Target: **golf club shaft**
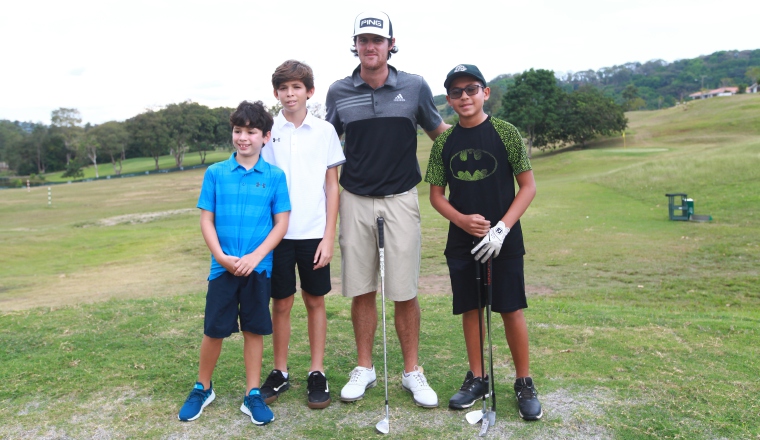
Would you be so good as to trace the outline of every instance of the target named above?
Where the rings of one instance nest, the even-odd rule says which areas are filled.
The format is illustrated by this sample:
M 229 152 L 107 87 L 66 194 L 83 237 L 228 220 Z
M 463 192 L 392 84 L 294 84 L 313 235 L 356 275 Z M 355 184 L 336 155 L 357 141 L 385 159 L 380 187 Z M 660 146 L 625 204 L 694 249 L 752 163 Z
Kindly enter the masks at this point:
M 496 411 L 495 380 L 493 370 L 493 356 L 492 351 L 491 328 L 491 306 L 493 293 L 492 292 L 492 258 L 489 257 L 487 264 L 486 280 L 487 286 L 487 329 L 489 348 L 489 365 L 490 383 L 492 403 L 492 411 Z
M 476 260 L 475 264 L 476 272 L 476 292 L 478 300 L 478 308 L 477 312 L 478 316 L 479 338 L 480 348 L 481 376 L 485 381 L 486 377 L 484 358 L 484 341 L 483 328 L 482 305 L 482 294 L 481 263 Z M 483 411 L 485 414 L 487 397 L 485 394 L 482 399 L 483 405 Z
M 379 246 L 379 257 L 380 267 L 381 289 L 382 311 L 383 333 L 384 365 L 385 403 L 386 420 L 389 419 L 388 384 L 387 361 L 387 349 L 386 326 L 385 292 L 384 285 L 384 217 L 378 217 L 377 219 Z

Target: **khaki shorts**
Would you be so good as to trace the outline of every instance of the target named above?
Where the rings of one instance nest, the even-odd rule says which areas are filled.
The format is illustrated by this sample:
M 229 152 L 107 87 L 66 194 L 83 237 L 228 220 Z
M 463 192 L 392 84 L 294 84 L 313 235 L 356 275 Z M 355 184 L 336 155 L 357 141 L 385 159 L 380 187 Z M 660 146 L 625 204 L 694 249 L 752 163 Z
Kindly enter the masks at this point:
M 353 194 L 345 190 L 341 191 L 339 208 L 340 214 L 339 240 L 341 251 L 342 292 L 344 297 L 353 297 L 378 290 L 379 282 L 379 260 L 377 230 L 377 217 L 384 217 L 384 243 L 385 297 L 394 301 L 407 301 L 416 297 L 419 276 L 421 236 L 419 204 L 416 187 L 404 194 L 387 197 L 368 197 Z

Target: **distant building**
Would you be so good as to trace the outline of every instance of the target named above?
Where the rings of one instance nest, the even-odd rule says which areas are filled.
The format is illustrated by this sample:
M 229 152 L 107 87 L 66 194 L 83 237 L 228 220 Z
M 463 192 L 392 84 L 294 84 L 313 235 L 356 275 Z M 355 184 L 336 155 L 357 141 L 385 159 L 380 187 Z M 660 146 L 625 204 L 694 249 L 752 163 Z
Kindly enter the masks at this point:
M 7 171 L 9 168 L 8 164 L 5 162 L 0 162 L 0 171 Z
M 730 96 L 736 94 L 738 91 L 738 87 L 721 87 L 721 88 L 705 91 L 696 92 L 689 95 L 690 99 L 704 99 L 721 96 Z
M 748 87 L 747 86 L 746 93 L 758 93 L 760 90 L 758 83 L 756 83 L 752 85 Z

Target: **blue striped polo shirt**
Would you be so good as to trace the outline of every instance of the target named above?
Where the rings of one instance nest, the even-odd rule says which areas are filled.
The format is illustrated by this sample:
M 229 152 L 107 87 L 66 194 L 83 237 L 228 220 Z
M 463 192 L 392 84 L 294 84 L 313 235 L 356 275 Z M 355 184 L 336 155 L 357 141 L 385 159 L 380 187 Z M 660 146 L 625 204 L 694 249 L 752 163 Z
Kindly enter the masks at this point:
M 237 162 L 235 151 L 228 160 L 211 165 L 206 171 L 197 207 L 214 213 L 215 228 L 223 252 L 227 255 L 241 257 L 254 251 L 266 238 L 273 227 L 273 215 L 291 210 L 285 174 L 282 170 L 268 163 L 260 157 L 255 166 L 248 171 Z M 271 277 L 273 256 L 271 251 L 254 270 L 260 273 L 265 271 Z M 216 278 L 227 270 L 215 260 L 212 254 L 209 280 Z

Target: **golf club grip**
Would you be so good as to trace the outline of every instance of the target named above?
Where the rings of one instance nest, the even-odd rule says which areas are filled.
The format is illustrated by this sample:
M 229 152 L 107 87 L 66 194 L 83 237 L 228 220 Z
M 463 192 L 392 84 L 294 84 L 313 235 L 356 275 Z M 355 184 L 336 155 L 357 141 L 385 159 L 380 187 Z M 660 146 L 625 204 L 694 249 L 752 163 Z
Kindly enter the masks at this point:
M 384 218 L 382 217 L 378 217 L 377 219 L 378 233 L 379 244 L 379 248 L 384 248 Z

